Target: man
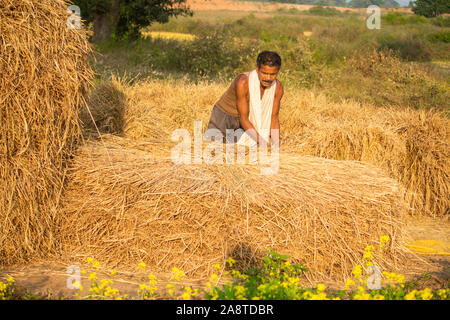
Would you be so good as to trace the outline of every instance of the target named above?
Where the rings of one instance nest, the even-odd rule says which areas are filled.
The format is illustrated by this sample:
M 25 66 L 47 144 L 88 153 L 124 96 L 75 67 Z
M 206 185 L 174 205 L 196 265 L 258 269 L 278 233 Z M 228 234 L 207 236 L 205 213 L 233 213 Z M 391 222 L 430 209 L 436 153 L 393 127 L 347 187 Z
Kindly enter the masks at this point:
M 256 144 L 267 143 L 270 136 L 272 144 L 279 146 L 279 114 L 280 102 L 283 95 L 283 87 L 280 81 L 276 79 L 281 66 L 281 58 L 277 53 L 269 51 L 263 51 L 258 56 L 255 70 L 241 74 L 237 76 L 223 95 L 216 103 L 212 111 L 210 120 L 208 124 L 208 129 L 218 129 L 225 138 L 223 142 L 234 143 L 234 135 L 231 141 L 227 135 L 227 129 L 237 130 L 239 129 L 244 130 L 250 139 Z M 238 136 L 237 142 L 245 140 Z

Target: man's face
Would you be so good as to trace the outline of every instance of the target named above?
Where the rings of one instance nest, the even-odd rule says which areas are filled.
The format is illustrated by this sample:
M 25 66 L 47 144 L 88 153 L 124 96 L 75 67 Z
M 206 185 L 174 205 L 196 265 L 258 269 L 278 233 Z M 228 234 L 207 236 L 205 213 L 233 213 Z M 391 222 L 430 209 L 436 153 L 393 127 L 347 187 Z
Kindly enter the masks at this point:
M 265 88 L 269 87 L 271 84 L 276 78 L 278 74 L 279 69 L 278 66 L 272 66 L 262 65 L 259 69 L 256 65 L 256 70 L 262 87 Z

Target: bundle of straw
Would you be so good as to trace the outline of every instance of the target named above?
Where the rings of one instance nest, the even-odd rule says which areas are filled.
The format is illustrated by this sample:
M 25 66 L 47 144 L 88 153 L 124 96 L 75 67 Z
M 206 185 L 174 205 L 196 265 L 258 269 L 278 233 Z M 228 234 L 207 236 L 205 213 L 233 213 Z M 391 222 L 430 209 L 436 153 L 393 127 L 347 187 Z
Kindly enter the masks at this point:
M 59 233 L 63 239 L 67 256 L 76 257 L 91 255 L 113 267 L 134 267 L 143 260 L 153 272 L 165 272 L 172 267 L 182 268 L 188 275 L 203 277 L 210 273 L 215 262 L 221 264 L 231 255 L 237 262 L 237 267 L 243 270 L 254 265 L 269 246 L 278 252 L 290 255 L 294 261 L 303 263 L 312 270 L 313 279 L 343 279 L 351 274 L 351 267 L 360 262 L 366 244 L 377 245 L 380 235 L 388 235 L 392 240 L 388 249 L 378 263 L 395 271 L 403 262 L 403 221 L 407 208 L 401 198 L 402 191 L 394 180 L 384 176 L 379 169 L 354 161 L 337 161 L 314 157 L 280 153 L 280 168 L 275 175 L 261 175 L 258 165 L 240 165 L 174 164 L 170 158 L 114 143 L 104 141 L 90 143 L 82 147 L 74 160 L 64 201 L 63 215 L 65 220 Z
M 91 50 L 83 30 L 69 29 L 67 23 L 69 16 L 67 12 L 68 4 L 61 0 L 1 0 L 0 5 L 0 197 L 0 264 L 10 264 L 28 259 L 35 255 L 44 256 L 56 250 L 59 246 L 55 232 L 61 220 L 57 210 L 64 179 L 65 160 L 72 154 L 73 145 L 80 132 L 78 121 L 79 108 L 82 104 L 92 72 L 88 62 L 87 55 Z
M 410 205 L 410 215 L 448 216 L 450 205 L 450 199 L 448 195 L 450 191 L 450 122 L 447 114 L 435 110 L 425 111 L 406 109 L 383 108 L 365 105 L 352 101 L 333 102 L 324 95 L 316 95 L 306 90 L 289 88 L 285 91 L 280 110 L 281 139 L 285 150 L 303 155 L 310 155 L 337 160 L 354 160 L 363 161 L 381 168 L 385 174 L 395 179 L 405 187 L 404 197 Z M 108 86 L 113 86 L 124 95 L 125 107 L 123 122 L 124 129 L 123 136 L 136 141 L 168 141 L 173 130 L 179 128 L 187 129 L 193 136 L 193 122 L 201 119 L 204 131 L 208 123 L 211 110 L 214 104 L 229 84 L 207 83 L 190 84 L 186 85 L 185 81 L 143 81 L 130 86 L 125 79 L 114 79 L 109 83 L 104 83 L 93 92 L 93 96 L 106 96 Z M 98 115 L 99 123 L 108 116 L 103 115 L 110 107 L 110 99 L 92 99 L 90 107 Z M 105 131 L 109 133 L 120 134 L 117 132 Z

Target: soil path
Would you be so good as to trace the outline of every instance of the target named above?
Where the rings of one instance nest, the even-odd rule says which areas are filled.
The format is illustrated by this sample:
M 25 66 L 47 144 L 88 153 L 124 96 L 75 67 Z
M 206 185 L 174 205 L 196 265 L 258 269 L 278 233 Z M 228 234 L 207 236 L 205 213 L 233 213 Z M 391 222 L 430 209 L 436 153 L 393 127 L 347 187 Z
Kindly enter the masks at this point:
M 411 255 L 410 264 L 403 274 L 407 280 L 415 279 L 420 288 L 441 288 L 449 285 L 450 277 L 450 222 L 446 219 L 418 218 L 409 218 L 407 223 L 408 241 L 419 255 Z M 39 296 L 44 299 L 73 299 L 78 290 L 67 289 L 67 280 L 70 276 L 67 272 L 67 265 L 56 262 L 43 262 L 0 269 L 0 281 L 5 280 L 9 275 L 15 279 L 18 290 L 22 292 L 28 291 Z M 147 273 L 141 272 L 122 272 L 118 271 L 116 275 L 112 276 L 108 274 L 109 270 L 104 272 L 97 271 L 98 279 L 111 279 L 115 281 L 112 287 L 119 289 L 121 294 L 127 294 L 132 298 L 138 298 L 137 292 L 140 284 L 148 282 Z M 202 288 L 208 279 L 192 279 L 180 283 L 181 285 Z M 158 288 L 165 288 L 169 281 L 170 274 L 157 274 Z M 86 287 L 89 283 L 89 271 L 81 276 L 81 284 Z M 343 288 L 341 283 L 325 283 L 330 288 Z M 160 298 L 170 298 L 166 293 L 159 290 Z M 87 295 L 87 288 L 85 288 L 82 295 Z M 89 270 L 86 266 L 80 266 L 81 271 L 84 267 Z

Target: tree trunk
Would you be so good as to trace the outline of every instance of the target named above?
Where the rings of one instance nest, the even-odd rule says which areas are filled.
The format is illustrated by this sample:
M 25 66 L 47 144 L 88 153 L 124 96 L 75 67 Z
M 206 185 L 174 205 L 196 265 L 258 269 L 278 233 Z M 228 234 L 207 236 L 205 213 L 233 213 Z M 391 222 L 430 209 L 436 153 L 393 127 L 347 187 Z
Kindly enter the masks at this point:
M 101 13 L 94 13 L 94 32 L 92 40 L 94 42 L 99 42 L 109 40 L 116 26 L 119 16 L 120 12 L 120 8 L 119 4 L 120 0 L 111 0 L 111 7 L 109 12 Z

